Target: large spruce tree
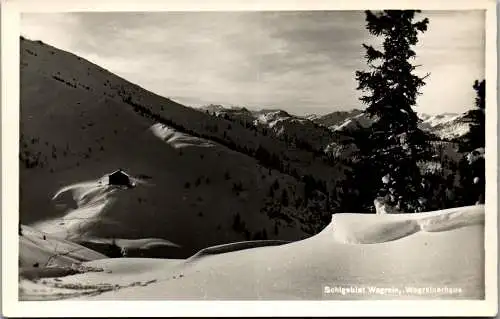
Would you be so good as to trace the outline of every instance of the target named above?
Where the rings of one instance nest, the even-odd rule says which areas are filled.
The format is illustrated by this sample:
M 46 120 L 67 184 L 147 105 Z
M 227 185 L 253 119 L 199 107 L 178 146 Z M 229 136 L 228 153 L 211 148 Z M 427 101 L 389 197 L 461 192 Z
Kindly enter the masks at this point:
M 475 107 L 467 112 L 464 118 L 469 122 L 470 127 L 469 132 L 459 139 L 460 150 L 464 155 L 459 164 L 459 173 L 462 186 L 461 193 L 462 205 L 471 205 L 477 202 L 484 203 L 485 181 L 485 160 L 478 150 L 485 147 L 485 80 L 480 81 L 476 80 L 472 86 L 476 93 L 475 102 Z
M 384 197 L 387 203 L 404 212 L 415 212 L 427 208 L 422 195 L 424 185 L 418 164 L 424 162 L 429 154 L 427 135 L 418 128 L 419 119 L 412 107 L 416 105 L 416 101 L 420 88 L 425 84 L 424 77 L 420 77 L 413 72 L 418 67 L 411 62 L 417 56 L 412 47 L 418 43 L 418 34 L 426 31 L 429 20 L 427 18 L 415 21 L 416 10 L 387 10 L 379 12 L 366 11 L 366 26 L 370 34 L 383 39 L 382 47 L 378 49 L 373 46 L 362 44 L 366 51 L 365 56 L 369 71 L 356 71 L 355 75 L 359 84 L 358 89 L 366 94 L 359 99 L 368 106 L 365 111 L 373 120 L 373 125 L 357 140 L 362 160 L 355 165 L 356 182 L 360 188 L 358 203 L 364 203 L 363 209 L 369 208 L 373 209 L 373 200 L 377 197 Z
M 476 93 L 475 102 L 475 109 L 468 111 L 466 117 L 470 123 L 470 129 L 468 133 L 462 138 L 461 145 L 461 151 L 465 152 L 469 152 L 474 150 L 478 148 L 485 147 L 485 80 L 480 81 L 476 80 L 472 86 Z

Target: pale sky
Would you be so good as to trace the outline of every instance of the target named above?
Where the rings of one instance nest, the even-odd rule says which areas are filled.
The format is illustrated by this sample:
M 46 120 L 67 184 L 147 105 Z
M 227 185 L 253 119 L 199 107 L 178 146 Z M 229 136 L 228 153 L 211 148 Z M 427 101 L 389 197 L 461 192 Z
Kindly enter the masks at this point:
M 333 111 L 364 108 L 358 98 L 360 94 L 354 76 L 354 71 L 366 68 L 362 44 L 375 41 L 365 29 L 364 13 L 360 11 L 314 11 L 308 12 L 244 12 L 68 13 L 24 13 L 21 20 L 21 34 L 30 39 L 40 40 L 83 57 L 130 81 L 158 94 L 191 106 L 215 104 L 244 106 L 251 109 L 280 108 L 295 114 L 325 114 Z M 422 74 L 431 73 L 415 111 L 425 113 L 462 112 L 472 107 L 474 96 L 472 85 L 475 79 L 483 79 L 485 71 L 484 51 L 485 31 L 485 11 L 473 11 L 430 11 L 420 14 L 430 19 L 428 31 L 419 37 L 420 42 L 415 49 Z

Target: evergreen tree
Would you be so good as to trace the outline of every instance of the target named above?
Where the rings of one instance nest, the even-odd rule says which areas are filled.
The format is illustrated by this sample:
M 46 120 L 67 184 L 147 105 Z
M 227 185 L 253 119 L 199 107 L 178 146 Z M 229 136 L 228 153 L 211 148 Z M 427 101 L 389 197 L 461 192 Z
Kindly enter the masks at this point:
M 475 106 L 479 108 L 480 109 L 485 109 L 485 80 L 483 79 L 480 83 L 477 79 L 475 82 L 473 86 L 474 90 L 476 91 Z
M 359 148 L 361 160 L 355 164 L 355 174 L 358 178 L 356 184 L 360 186 L 360 195 L 357 199 L 361 209 L 373 208 L 373 198 L 380 196 L 385 198 L 386 202 L 406 212 L 413 212 L 425 209 L 421 186 L 422 177 L 417 163 L 429 157 L 428 136 L 418 128 L 419 119 L 412 107 L 416 105 L 416 101 L 420 88 L 425 84 L 424 77 L 419 77 L 413 73 L 417 67 L 410 61 L 417 56 L 412 47 L 418 43 L 417 35 L 426 31 L 429 20 L 426 18 L 415 22 L 416 10 L 386 10 L 378 13 L 366 11 L 366 26 L 371 35 L 383 38 L 382 50 L 378 50 L 372 46 L 363 44 L 369 71 L 356 71 L 356 78 L 359 84 L 358 89 L 366 94 L 359 99 L 368 106 L 365 111 L 373 120 L 373 126 L 359 134 L 357 143 Z
M 477 149 L 485 147 L 485 80 L 480 81 L 476 80 L 474 83 L 473 88 L 476 92 L 475 104 L 476 108 L 469 111 L 466 117 L 470 122 L 470 130 L 462 139 L 460 145 L 460 150 L 466 153 L 461 162 L 460 169 L 460 181 L 462 185 L 464 194 L 462 197 L 465 205 L 470 205 L 476 203 L 484 203 L 485 185 L 485 159 Z
M 464 136 L 460 146 L 461 151 L 465 152 L 469 152 L 481 147 L 485 147 L 485 80 L 480 81 L 476 80 L 474 83 L 473 88 L 476 92 L 475 105 L 475 109 L 471 110 L 467 113 L 467 117 L 470 123 L 470 129 L 468 133 Z

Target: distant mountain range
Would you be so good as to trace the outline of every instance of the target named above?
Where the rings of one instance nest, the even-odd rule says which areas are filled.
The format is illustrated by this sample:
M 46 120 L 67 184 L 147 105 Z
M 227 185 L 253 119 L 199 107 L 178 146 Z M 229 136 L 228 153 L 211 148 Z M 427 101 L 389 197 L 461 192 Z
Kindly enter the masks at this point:
M 308 127 L 313 127 L 317 130 L 322 130 L 313 124 L 318 124 L 334 132 L 354 130 L 363 127 L 368 127 L 372 121 L 362 110 L 356 109 L 349 111 L 336 111 L 323 115 L 317 115 L 313 114 L 304 116 L 300 116 L 292 115 L 282 110 L 271 110 L 265 109 L 257 111 L 252 111 L 245 108 L 231 107 L 224 107 L 220 105 L 210 105 L 202 108 L 202 109 L 218 116 L 226 116 L 233 119 L 237 119 L 251 122 L 255 124 L 265 125 L 274 130 L 277 135 L 281 135 L 287 132 L 290 134 L 297 134 L 296 130 L 302 129 L 306 135 L 311 133 Z M 470 128 L 470 116 L 469 111 L 461 114 L 455 113 L 447 113 L 435 115 L 431 115 L 420 113 L 418 115 L 422 121 L 419 126 L 423 130 L 432 133 L 439 138 L 446 140 L 451 140 L 459 138 L 467 133 Z M 317 138 L 317 136 L 308 136 L 311 138 Z M 327 134 L 323 132 L 322 136 Z

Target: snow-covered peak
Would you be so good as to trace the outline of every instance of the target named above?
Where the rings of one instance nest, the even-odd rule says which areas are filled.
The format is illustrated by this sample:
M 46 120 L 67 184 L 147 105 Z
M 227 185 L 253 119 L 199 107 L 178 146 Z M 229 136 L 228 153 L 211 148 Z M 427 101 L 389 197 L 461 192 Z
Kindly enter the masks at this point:
M 432 115 L 426 114 L 422 113 L 417 114 L 422 121 L 422 123 L 420 124 L 422 128 L 427 128 L 431 129 L 439 125 L 442 125 L 448 123 L 457 119 L 460 118 L 461 114 L 453 113 L 446 113 L 434 115 Z
M 418 114 L 422 121 L 419 126 L 421 129 L 432 133 L 440 138 L 450 140 L 461 137 L 468 133 L 471 125 L 469 117 L 469 111 L 461 114 L 451 113 L 447 113 L 436 115 L 432 115 Z
M 309 115 L 307 118 L 316 123 L 322 125 L 326 127 L 330 127 L 336 125 L 338 125 L 348 118 L 353 117 L 362 113 L 362 110 L 358 109 L 354 109 L 350 111 L 335 111 L 321 116 L 313 115 Z
M 256 112 L 258 122 L 262 124 L 265 124 L 272 128 L 273 127 L 274 127 L 280 122 L 287 120 L 297 120 L 300 118 L 293 117 L 288 113 L 282 110 L 274 110 L 266 111 L 268 110 L 264 110 L 262 111 Z
M 303 117 L 306 119 L 312 121 L 314 121 L 322 117 L 316 114 L 307 114 Z
M 419 118 L 423 121 L 419 124 L 420 129 L 434 134 L 443 139 L 452 139 L 461 137 L 469 132 L 470 128 L 469 112 L 461 114 L 451 113 L 446 113 L 435 115 L 430 115 L 422 113 L 418 113 Z M 343 121 L 335 125 L 329 126 L 329 129 L 333 131 L 350 131 L 362 128 L 366 128 L 372 125 L 376 118 L 368 116 L 366 113 L 361 113 L 347 118 Z
M 339 124 L 337 125 L 333 125 L 329 127 L 332 131 L 348 131 L 355 130 L 361 128 L 365 128 L 369 127 L 373 124 L 376 119 L 375 117 L 371 117 L 367 114 L 365 113 L 361 113 L 349 118 L 348 118 Z
M 425 123 L 431 127 L 432 127 L 452 121 L 460 117 L 461 115 L 462 114 L 452 113 L 446 113 L 435 115 L 431 115 L 423 113 L 418 113 L 419 118 L 421 119 L 423 123 Z

